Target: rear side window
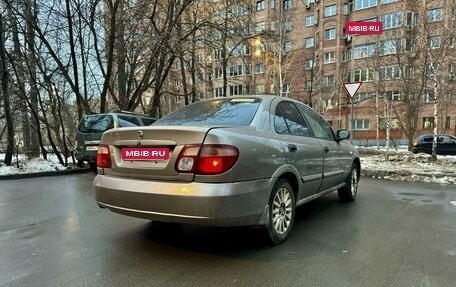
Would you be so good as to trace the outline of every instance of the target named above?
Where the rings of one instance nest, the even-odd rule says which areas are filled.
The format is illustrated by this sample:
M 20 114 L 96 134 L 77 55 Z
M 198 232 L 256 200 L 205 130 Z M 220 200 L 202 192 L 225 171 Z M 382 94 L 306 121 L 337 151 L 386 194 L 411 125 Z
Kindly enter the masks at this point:
M 84 133 L 98 133 L 103 132 L 114 127 L 113 118 L 111 115 L 87 115 L 82 118 L 82 119 L 79 125 L 78 130 L 79 132 Z
M 126 127 L 139 126 L 140 124 L 139 120 L 136 118 L 135 117 L 118 115 L 119 125 L 121 127 Z
M 150 125 L 156 121 L 155 119 L 149 118 L 141 118 L 142 121 L 145 126 Z
M 425 142 L 433 142 L 433 136 L 424 136 L 422 141 Z
M 309 130 L 303 118 L 298 110 L 294 104 L 290 102 L 280 102 L 276 108 L 275 115 L 275 119 L 274 123 L 276 132 L 282 134 L 291 133 L 292 135 L 303 136 L 310 136 Z
M 170 114 L 155 122 L 153 125 L 235 125 L 246 126 L 250 124 L 254 117 L 261 103 L 261 99 L 257 98 L 218 98 L 210 100 L 198 102 L 187 106 Z

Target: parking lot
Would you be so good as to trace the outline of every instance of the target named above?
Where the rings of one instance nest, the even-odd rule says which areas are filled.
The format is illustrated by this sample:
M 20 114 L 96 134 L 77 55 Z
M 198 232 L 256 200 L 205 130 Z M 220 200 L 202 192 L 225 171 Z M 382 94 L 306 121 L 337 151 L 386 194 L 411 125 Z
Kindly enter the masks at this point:
M 454 223 L 456 218 L 456 195 L 453 186 L 394 182 L 361 179 L 358 197 L 353 204 L 340 204 L 335 193 L 298 208 L 294 229 L 288 241 L 273 248 L 264 242 L 261 230 L 246 228 L 216 228 L 174 224 L 155 224 L 150 221 L 127 217 L 99 208 L 94 201 L 91 186 L 94 174 L 87 174 L 0 181 L 0 285 L 5 286 L 308 286 L 452 286 L 456 280 L 456 227 Z

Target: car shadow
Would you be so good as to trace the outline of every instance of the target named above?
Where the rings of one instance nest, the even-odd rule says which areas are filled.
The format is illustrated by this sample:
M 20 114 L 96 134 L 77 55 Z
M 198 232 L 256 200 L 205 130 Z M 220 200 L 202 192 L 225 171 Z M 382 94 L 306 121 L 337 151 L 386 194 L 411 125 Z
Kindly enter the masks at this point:
M 345 204 L 340 204 L 336 196 L 332 194 L 303 205 L 297 208 L 295 220 L 292 232 L 289 239 L 280 245 L 274 246 L 267 241 L 264 228 L 258 227 L 216 227 L 174 223 L 152 222 L 148 224 L 140 231 L 140 235 L 146 240 L 166 246 L 176 248 L 197 252 L 225 256 L 232 256 L 236 257 L 241 256 L 244 252 L 263 251 L 271 248 L 275 249 L 295 244 L 300 241 L 305 242 L 309 235 L 332 217 L 341 212 L 338 208 L 344 208 Z

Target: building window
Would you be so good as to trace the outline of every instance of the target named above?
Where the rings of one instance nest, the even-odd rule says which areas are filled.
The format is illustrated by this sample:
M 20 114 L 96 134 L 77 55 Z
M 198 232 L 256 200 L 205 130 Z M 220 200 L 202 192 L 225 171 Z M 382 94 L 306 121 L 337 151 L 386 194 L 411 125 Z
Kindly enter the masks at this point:
M 305 90 L 307 91 L 311 91 L 312 89 L 312 81 L 308 80 L 310 81 L 306 81 L 305 84 Z
M 434 96 L 434 92 L 431 90 L 426 90 L 424 94 L 423 93 L 422 102 L 426 103 L 430 103 L 434 102 L 435 98 Z
M 330 28 L 332 29 L 326 29 L 325 32 L 325 40 L 334 40 L 336 37 L 336 29 L 334 28 Z
M 176 87 L 177 89 L 180 87 L 180 83 L 179 79 L 175 79 L 174 82 L 175 89 Z
M 242 75 L 243 67 L 243 65 L 233 65 L 229 67 L 229 76 L 233 77 Z
M 315 25 L 315 16 L 313 15 L 308 15 L 310 16 L 306 16 L 305 21 L 305 26 L 308 27 Z
M 265 30 L 266 26 L 265 27 L 265 22 L 259 22 L 257 23 L 256 24 L 256 32 L 260 33 L 261 32 Z
M 376 22 L 377 20 L 377 18 L 375 17 L 371 18 L 367 18 L 359 21 L 360 22 Z
M 379 51 L 380 55 L 394 55 L 398 53 L 398 48 L 400 41 L 399 39 L 390 39 L 392 40 L 387 40 L 381 41 L 379 47 Z
M 452 62 L 450 62 L 448 66 L 448 74 L 449 80 L 453 81 L 456 80 L 456 63 Z
M 264 73 L 265 71 L 265 67 L 263 63 L 259 63 L 261 64 L 256 64 L 255 67 L 255 71 L 257 74 L 260 73 Z
M 396 130 L 400 128 L 400 123 L 399 119 L 395 118 L 390 118 L 389 120 L 389 124 L 390 130 Z M 387 130 L 388 124 L 387 119 L 383 118 L 379 118 L 379 130 L 383 131 Z
M 214 30 L 211 35 L 211 39 L 215 41 L 220 40 L 223 38 L 223 34 L 218 30 Z
M 305 70 L 309 70 L 313 68 L 313 59 L 307 59 L 306 61 L 305 59 L 304 66 L 305 66 Z
M 251 46 L 246 44 L 239 44 L 239 45 L 233 48 L 234 47 L 228 47 L 228 51 L 231 51 L 231 55 L 237 57 L 237 56 L 246 55 L 250 55 L 251 51 Z
M 433 128 L 434 126 L 434 117 L 423 117 L 422 120 L 423 124 L 422 128 L 424 129 L 429 128 Z
M 368 99 L 375 96 L 375 93 L 359 92 L 361 93 L 357 93 L 354 98 L 354 103 L 355 103 L 367 100 Z
M 389 92 L 385 92 L 385 96 L 388 100 L 393 101 L 400 101 L 401 99 L 401 93 L 398 91 L 387 91 Z
M 224 91 L 223 87 L 218 87 L 220 88 L 215 88 L 214 91 L 214 97 L 223 97 L 224 95 Z
M 412 54 L 416 52 L 416 47 L 415 40 L 413 39 L 404 39 L 403 37 L 401 45 L 404 50 L 404 51 L 408 52 Z
M 360 69 L 352 71 L 353 81 L 358 82 L 363 82 L 372 81 L 374 80 L 375 70 L 371 68 L 372 69 L 366 68 L 368 69 Z
M 371 57 L 375 55 L 375 44 L 365 44 L 363 45 L 358 45 L 354 47 L 354 53 L 353 58 L 355 59 L 359 59 L 364 58 Z
M 418 14 L 412 11 L 406 11 L 406 27 L 409 31 L 410 30 L 417 25 L 418 18 Z
M 264 94 L 265 92 L 265 85 L 263 84 L 259 84 L 255 86 L 256 95 L 257 94 Z
M 289 20 L 288 20 L 284 22 L 283 27 L 285 32 L 288 32 L 292 30 L 292 22 Z
M 244 85 L 232 85 L 234 86 L 229 86 L 230 91 L 230 95 L 243 95 L 244 90 L 245 90 L 243 86 Z
M 433 64 L 428 64 L 426 68 L 426 74 L 429 76 L 438 75 L 439 73 L 439 63 L 431 63 Z
M 284 41 L 283 48 L 284 52 L 287 53 L 291 51 L 292 49 L 292 45 L 291 41 L 286 41 L 285 43 Z
M 344 3 L 343 6 L 343 15 L 349 15 L 351 13 L 350 8 L 349 10 L 350 4 L 348 3 Z
M 270 0 L 270 9 L 275 9 L 275 0 Z
M 284 10 L 288 10 L 292 8 L 292 1 L 290 0 L 282 0 L 283 4 L 283 8 Z
M 448 129 L 451 127 L 451 123 L 450 116 L 447 116 L 446 119 L 445 124 L 445 128 Z
M 415 68 L 411 66 L 406 65 L 406 66 L 403 67 L 403 77 L 407 79 L 410 79 L 414 77 L 415 73 Z
M 367 119 L 356 119 L 352 121 L 351 122 L 351 129 L 354 130 L 369 130 L 369 120 Z
M 256 11 L 260 11 L 265 10 L 266 2 L 265 0 L 260 0 L 256 2 Z
M 380 16 L 380 21 L 382 22 L 382 26 L 383 30 L 385 30 L 397 28 L 401 27 L 403 23 L 404 14 L 402 12 L 399 12 L 395 13 L 387 14 Z
M 306 38 L 305 41 L 305 48 L 310 48 L 314 47 L 315 39 L 314 37 L 308 37 L 310 38 Z
M 220 67 L 216 67 L 214 70 L 214 77 L 217 79 L 219 79 L 223 77 L 223 69 Z
M 334 75 L 327 75 L 323 77 L 323 85 L 326 87 L 333 86 L 334 84 Z
M 436 49 L 440 48 L 441 41 L 441 37 L 439 36 L 433 36 L 429 38 L 429 48 L 432 49 Z
M 251 73 L 251 68 L 252 68 L 251 64 L 245 64 L 244 67 L 244 75 L 250 75 Z
M 337 13 L 337 6 L 335 3 L 334 5 L 330 5 L 325 7 L 324 10 L 324 16 L 327 17 L 335 16 Z
M 399 79 L 400 77 L 400 69 L 399 65 L 392 65 L 390 66 L 384 66 L 379 68 L 379 80 L 388 80 Z
M 335 61 L 335 52 L 329 52 L 324 54 L 324 62 L 325 64 L 334 63 Z
M 397 2 L 401 0 L 381 0 L 381 4 L 387 4 Z
M 250 8 L 247 6 L 241 5 L 237 5 L 232 8 L 232 12 L 233 14 L 238 16 L 243 15 L 250 15 L 251 13 Z M 261 1 L 256 1 L 259 2 Z
M 353 49 L 349 48 L 345 50 L 342 55 L 342 61 L 345 62 L 350 61 L 352 58 L 352 50 Z
M 283 93 L 287 93 L 291 92 L 291 84 L 289 83 L 284 83 L 282 87 L 282 91 Z
M 174 61 L 172 66 L 173 70 L 179 70 L 180 68 L 180 61 L 178 60 L 176 60 Z
M 222 59 L 223 51 L 222 49 L 216 49 L 218 50 L 214 50 L 214 59 L 217 60 Z
M 442 19 L 442 9 L 440 8 L 436 8 L 438 9 L 434 9 L 427 11 L 427 20 L 428 22 L 432 22 L 441 21 Z
M 377 6 L 377 0 L 355 0 L 355 8 L 356 10 L 360 10 L 369 8 Z
M 452 48 L 454 48 L 456 45 L 456 36 L 452 36 L 450 39 L 450 44 L 448 45 Z

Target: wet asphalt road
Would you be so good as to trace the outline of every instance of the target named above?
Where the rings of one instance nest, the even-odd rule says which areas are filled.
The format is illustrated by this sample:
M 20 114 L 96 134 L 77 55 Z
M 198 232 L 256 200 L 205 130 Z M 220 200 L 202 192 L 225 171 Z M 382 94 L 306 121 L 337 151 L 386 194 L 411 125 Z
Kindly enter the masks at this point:
M 289 240 L 280 246 L 270 247 L 264 244 L 261 231 L 247 228 L 216 228 L 181 225 L 157 225 L 145 220 L 122 216 L 97 208 L 91 189 L 92 174 L 0 181 L 0 286 L 456 286 L 456 207 L 449 202 L 456 201 L 456 186 L 448 186 L 402 183 L 362 179 L 357 200 L 349 204 L 340 204 L 335 193 L 298 208 L 294 229 Z

